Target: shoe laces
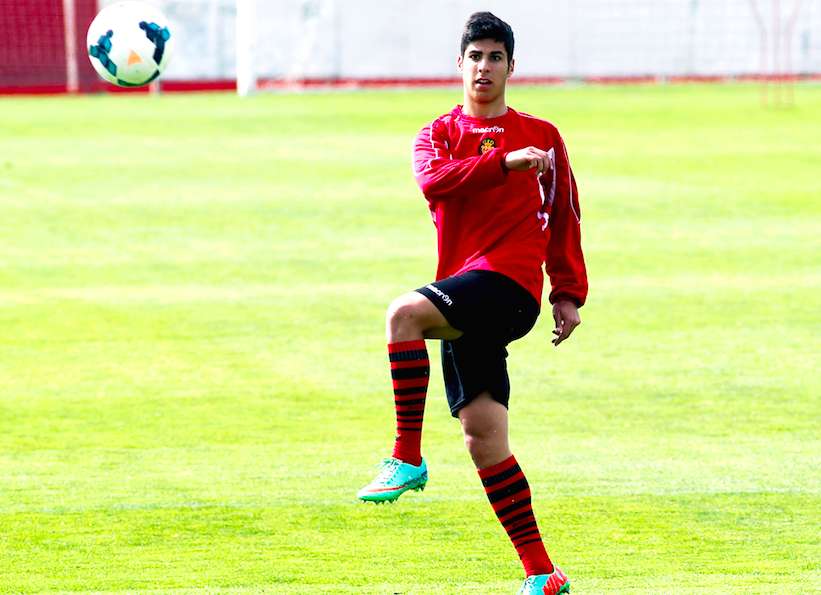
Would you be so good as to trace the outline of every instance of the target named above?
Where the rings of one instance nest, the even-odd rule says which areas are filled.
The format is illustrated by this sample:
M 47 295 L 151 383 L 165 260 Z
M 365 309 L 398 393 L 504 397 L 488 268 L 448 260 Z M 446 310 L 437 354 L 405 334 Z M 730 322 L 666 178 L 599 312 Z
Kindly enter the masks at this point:
M 385 458 L 380 465 L 381 466 L 381 470 L 374 483 L 379 483 L 384 484 L 392 480 L 401 465 L 401 461 L 393 457 L 389 458 Z
M 526 591 L 531 588 L 535 585 L 537 578 L 536 574 L 526 577 L 526 578 L 522 587 L 522 592 L 528 592 Z

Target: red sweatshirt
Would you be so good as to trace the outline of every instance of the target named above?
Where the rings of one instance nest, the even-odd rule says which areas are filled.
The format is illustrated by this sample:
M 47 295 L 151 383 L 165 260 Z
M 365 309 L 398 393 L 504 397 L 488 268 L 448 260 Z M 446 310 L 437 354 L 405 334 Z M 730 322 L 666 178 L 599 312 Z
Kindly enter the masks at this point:
M 414 143 L 414 171 L 417 182 L 428 201 L 437 231 L 439 259 L 436 280 L 472 270 L 488 270 L 502 273 L 520 284 L 540 302 L 543 288 L 543 263 L 551 282 L 550 303 L 567 298 L 580 306 L 585 302 L 588 288 L 585 265 L 580 240 L 580 210 L 576 185 L 565 146 L 556 127 L 548 122 L 509 108 L 504 116 L 493 118 L 476 118 L 462 114 L 461 105 L 421 129 Z M 531 146 L 550 152 L 552 170 L 540 176 L 535 169 L 522 172 L 505 170 L 504 159 L 507 152 Z

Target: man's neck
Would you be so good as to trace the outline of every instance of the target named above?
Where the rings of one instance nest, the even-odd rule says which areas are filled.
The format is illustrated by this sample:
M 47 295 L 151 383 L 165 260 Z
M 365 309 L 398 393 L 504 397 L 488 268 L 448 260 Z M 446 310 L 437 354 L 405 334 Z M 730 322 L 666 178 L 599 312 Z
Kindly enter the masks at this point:
M 489 103 L 482 103 L 472 102 L 469 98 L 465 97 L 462 113 L 470 117 L 483 118 L 493 118 L 502 116 L 506 114 L 508 109 L 505 102 L 504 95 L 499 100 Z

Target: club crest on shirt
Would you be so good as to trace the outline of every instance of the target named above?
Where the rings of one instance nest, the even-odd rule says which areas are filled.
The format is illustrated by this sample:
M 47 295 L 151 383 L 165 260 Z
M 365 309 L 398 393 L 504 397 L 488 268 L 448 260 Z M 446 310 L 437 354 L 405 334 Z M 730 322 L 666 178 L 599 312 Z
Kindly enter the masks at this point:
M 496 144 L 494 138 L 486 138 L 481 141 L 479 149 L 479 154 L 484 154 L 493 149 Z

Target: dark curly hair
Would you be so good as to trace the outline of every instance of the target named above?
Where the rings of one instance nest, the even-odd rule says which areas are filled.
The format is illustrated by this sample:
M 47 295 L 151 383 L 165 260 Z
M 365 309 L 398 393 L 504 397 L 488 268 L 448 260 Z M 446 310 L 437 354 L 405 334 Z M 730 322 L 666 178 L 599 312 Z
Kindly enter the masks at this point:
M 468 45 L 473 42 L 482 39 L 491 39 L 504 44 L 509 65 L 513 59 L 514 45 L 514 37 L 512 29 L 508 24 L 489 12 L 476 12 L 469 16 L 464 28 L 461 40 L 461 55 L 464 55 L 465 50 Z

